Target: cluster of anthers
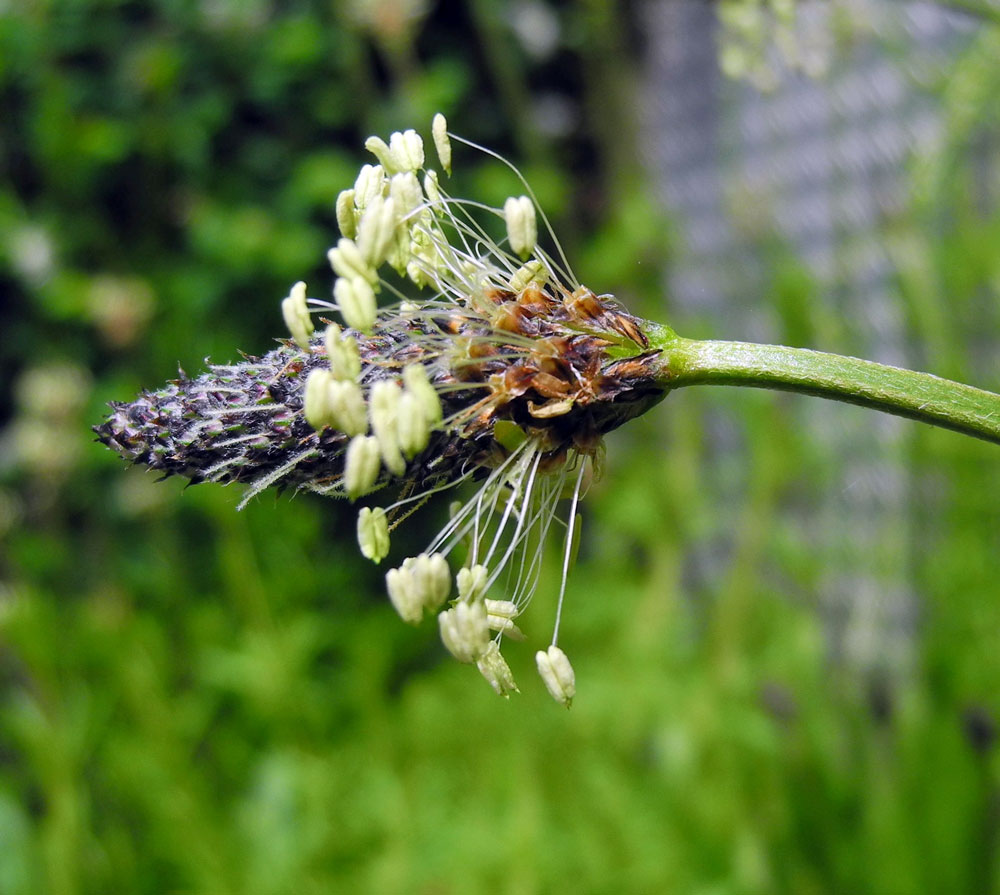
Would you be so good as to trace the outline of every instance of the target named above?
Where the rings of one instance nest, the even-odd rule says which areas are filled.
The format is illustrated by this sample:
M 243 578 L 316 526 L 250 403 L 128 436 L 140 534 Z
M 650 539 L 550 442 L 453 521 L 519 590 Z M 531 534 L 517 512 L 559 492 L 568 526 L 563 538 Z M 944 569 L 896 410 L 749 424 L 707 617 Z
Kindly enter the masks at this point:
M 538 245 L 536 206 L 530 194 L 509 198 L 501 209 L 447 195 L 435 171 L 424 167 L 424 141 L 412 129 L 364 144 L 379 162 L 363 166 L 353 187 L 340 193 L 335 206 L 342 237 L 328 255 L 336 277 L 332 302 L 307 297 L 306 283 L 295 283 L 281 307 L 292 338 L 264 357 L 216 367 L 196 379 L 181 378 L 128 404 L 115 405 L 111 418 L 96 430 L 102 440 L 129 459 L 198 481 L 246 483 L 246 500 L 270 485 L 299 487 L 356 501 L 388 485 L 398 487 L 394 502 L 361 508 L 356 525 L 361 552 L 377 564 L 389 554 L 391 531 L 433 495 L 475 482 L 471 498 L 453 504 L 449 521 L 418 556 L 407 558 L 385 576 L 390 601 L 404 621 L 417 625 L 426 615 L 437 615 L 443 645 L 461 662 L 474 663 L 499 695 L 518 690 L 500 648 L 503 638 L 525 639 L 517 623 L 541 577 L 543 543 L 553 524 L 565 529 L 557 613 L 550 647 L 536 653 L 538 670 L 551 696 L 568 707 L 575 693 L 574 669 L 556 642 L 567 577 L 579 534 L 578 505 L 602 456 L 602 436 L 664 396 L 651 372 L 649 343 L 641 321 L 577 283 L 543 213 L 539 215 L 557 252 L 552 256 Z M 490 152 L 448 133 L 444 116 L 435 116 L 431 131 L 442 170 L 451 174 L 451 139 Z M 481 221 L 501 220 L 507 236 L 497 243 Z M 417 302 L 403 293 L 408 282 L 430 296 Z M 556 506 L 569 499 L 568 519 L 560 520 Z M 346 328 L 320 316 L 338 311 Z M 379 308 L 378 295 L 394 295 L 395 302 Z M 314 314 L 326 324 L 322 335 L 314 330 Z M 448 557 L 462 561 L 453 579 Z

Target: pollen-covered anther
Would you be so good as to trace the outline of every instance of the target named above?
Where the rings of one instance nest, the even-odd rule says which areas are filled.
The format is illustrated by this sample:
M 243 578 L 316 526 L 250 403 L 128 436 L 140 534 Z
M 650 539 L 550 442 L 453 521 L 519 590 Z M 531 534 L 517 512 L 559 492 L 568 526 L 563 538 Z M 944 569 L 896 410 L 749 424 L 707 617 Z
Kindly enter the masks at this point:
M 508 198 L 504 204 L 503 213 L 506 223 L 509 244 L 512 252 L 522 258 L 526 258 L 534 249 L 537 243 L 537 223 L 534 205 L 529 197 L 525 196 Z
M 293 285 L 288 296 L 282 302 L 282 312 L 285 323 L 295 342 L 306 351 L 310 350 L 309 338 L 312 334 L 314 329 L 306 301 L 306 283 L 300 280 Z
M 357 522 L 357 534 L 359 546 L 363 556 L 377 564 L 389 553 L 389 541 L 388 522 L 384 509 L 380 507 L 373 508 L 365 507 L 360 510 Z
M 377 313 L 377 306 L 374 292 L 369 282 L 359 275 L 349 279 L 343 276 L 337 279 L 334 286 L 334 295 L 337 305 L 347 324 L 363 333 L 369 333 L 374 325 Z
M 438 616 L 442 641 L 448 650 L 461 662 L 471 663 L 482 656 L 490 643 L 489 630 L 485 605 L 481 599 L 471 603 L 462 601 Z
M 558 646 L 550 645 L 546 651 L 537 651 L 536 656 L 536 662 L 539 673 L 550 695 L 559 703 L 569 708 L 576 693 L 575 680 L 575 673 L 565 653 Z
M 349 443 L 345 453 L 344 486 L 348 497 L 353 500 L 371 491 L 376 484 L 381 467 L 381 456 L 377 438 L 373 436 L 357 435 Z
M 325 332 L 324 342 L 327 354 L 330 371 L 335 379 L 349 381 L 356 381 L 361 371 L 361 363 L 357 341 L 353 336 L 345 335 L 340 326 L 335 323 L 329 323 Z
M 477 660 L 477 666 L 480 672 L 497 694 L 508 699 L 511 692 L 519 692 L 509 665 L 500 652 L 498 644 L 494 641 L 490 641 L 485 651 Z

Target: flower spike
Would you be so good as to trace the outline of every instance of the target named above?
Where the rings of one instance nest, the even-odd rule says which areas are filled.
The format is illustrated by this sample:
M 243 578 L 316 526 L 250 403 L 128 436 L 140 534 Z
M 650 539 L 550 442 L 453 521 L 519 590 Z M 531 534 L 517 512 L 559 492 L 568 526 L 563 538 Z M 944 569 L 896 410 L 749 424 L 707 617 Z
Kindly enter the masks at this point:
M 390 531 L 440 491 L 464 491 L 448 521 L 419 555 L 405 558 L 385 575 L 389 600 L 404 621 L 414 624 L 436 614 L 443 644 L 461 662 L 474 663 L 496 692 L 505 697 L 518 690 L 499 647 L 503 639 L 524 640 L 520 624 L 542 575 L 543 544 L 553 529 L 565 531 L 559 615 L 575 544 L 577 507 L 602 448 L 602 436 L 662 398 L 642 321 L 574 281 L 553 237 L 554 257 L 539 244 L 535 204 L 528 194 L 511 198 L 499 209 L 449 196 L 433 171 L 424 169 L 424 144 L 414 130 L 403 130 L 365 143 L 376 158 L 335 198 L 340 237 L 327 256 L 335 274 L 332 302 L 306 300 L 305 283 L 297 283 L 281 306 L 292 339 L 263 357 L 214 367 L 197 379 L 176 381 L 127 405 L 117 405 L 98 435 L 127 458 L 199 481 L 246 484 L 245 501 L 274 484 L 357 501 L 382 487 L 396 491 L 386 506 L 360 507 L 356 528 L 361 554 L 377 563 L 390 554 Z M 565 705 L 576 687 L 566 656 L 555 645 L 537 659 L 546 688 Z M 451 173 L 453 139 L 441 114 L 430 129 L 440 166 Z M 327 321 L 323 334 L 314 333 L 309 309 L 341 313 L 345 326 Z M 506 221 L 506 245 L 496 243 L 477 215 Z M 399 302 L 379 308 L 376 294 L 397 295 Z M 568 520 L 560 511 L 570 497 Z

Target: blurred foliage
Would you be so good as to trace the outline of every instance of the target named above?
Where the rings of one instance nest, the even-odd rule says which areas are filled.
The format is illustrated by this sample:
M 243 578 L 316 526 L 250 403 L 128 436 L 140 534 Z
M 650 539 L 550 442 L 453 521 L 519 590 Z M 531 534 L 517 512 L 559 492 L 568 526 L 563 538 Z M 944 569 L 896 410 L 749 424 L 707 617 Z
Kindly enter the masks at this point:
M 839 461 L 821 441 L 795 425 L 788 399 L 765 394 L 683 393 L 612 439 L 608 476 L 592 490 L 562 638 L 577 668 L 580 695 L 570 714 L 557 710 L 533 676 L 531 652 L 546 639 L 552 586 L 526 620 L 530 648 L 508 651 L 523 693 L 505 704 L 471 670 L 444 659 L 433 630 L 401 625 L 382 596 L 381 573 L 358 560 L 350 511 L 311 497 L 261 499 L 237 515 L 235 491 L 153 482 L 89 440 L 104 404 L 213 358 L 266 350 L 280 330 L 278 302 L 294 279 L 328 283 L 323 251 L 335 236 L 334 196 L 356 171 L 362 138 L 447 113 L 453 128 L 522 162 L 586 282 L 619 295 L 641 313 L 671 319 L 660 284 L 675 243 L 636 164 L 631 21 L 604 0 L 568 4 L 357 0 L 335 3 L 54 0 L 0 6 L 0 417 L 0 893 L 641 892 L 987 892 L 1000 888 L 998 784 L 1000 461 L 995 448 L 913 425 L 900 449 L 912 503 L 897 532 L 921 606 L 908 667 L 858 668 L 830 652 L 814 548 L 825 532 L 801 526 L 796 508 L 812 501 Z M 885 228 L 898 268 L 898 299 L 926 368 L 999 389 L 1000 219 L 996 197 L 1000 26 L 987 20 L 939 90 L 947 140 L 912 169 L 912 200 Z M 847 351 L 845 331 L 798 258 L 771 243 L 760 247 L 782 336 L 794 343 Z M 706 413 L 726 412 L 743 450 L 724 473 L 732 498 L 722 507 L 705 497 Z M 496 203 L 511 188 L 505 172 L 463 157 L 467 188 Z M 723 518 L 732 538 L 712 551 L 711 574 L 691 580 L 687 558 Z

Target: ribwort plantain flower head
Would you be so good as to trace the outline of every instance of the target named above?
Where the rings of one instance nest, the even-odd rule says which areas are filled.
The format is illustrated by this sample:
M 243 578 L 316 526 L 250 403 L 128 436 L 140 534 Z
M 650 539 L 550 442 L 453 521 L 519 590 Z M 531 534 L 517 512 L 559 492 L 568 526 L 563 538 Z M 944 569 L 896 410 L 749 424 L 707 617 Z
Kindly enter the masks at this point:
M 360 509 L 358 528 L 360 551 L 377 563 L 390 554 L 390 532 L 433 495 L 453 491 L 468 496 L 453 503 L 450 519 L 420 554 L 387 571 L 386 582 L 392 605 L 411 624 L 437 614 L 443 642 L 458 659 L 476 665 L 496 692 L 506 697 L 518 689 L 499 649 L 503 638 L 524 639 L 517 623 L 541 580 L 542 546 L 553 527 L 564 531 L 560 612 L 579 525 L 578 504 L 603 456 L 602 436 L 663 398 L 644 322 L 624 311 L 609 295 L 597 295 L 577 281 L 530 189 L 497 208 L 448 195 L 434 169 L 426 169 L 423 142 L 413 130 L 365 141 L 378 163 L 366 165 L 335 203 L 342 236 L 328 254 L 334 272 L 333 299 L 308 298 L 305 283 L 294 284 L 281 309 L 292 338 L 263 356 L 210 368 L 197 378 L 182 377 L 114 408 L 108 420 L 96 428 L 100 440 L 129 460 L 197 482 L 240 483 L 247 487 L 241 506 L 269 486 L 298 488 L 355 501 L 389 488 L 392 498 Z M 556 646 L 558 613 L 550 651 L 539 666 L 549 692 L 565 705 L 572 697 L 568 660 Z M 432 125 L 433 143 L 443 170 L 451 171 L 453 137 L 439 114 Z M 489 235 L 491 217 L 508 234 L 498 241 Z M 554 252 L 538 244 L 539 223 Z M 562 501 L 570 502 L 566 519 L 559 513 Z M 339 313 L 345 326 L 325 318 Z M 314 332 L 314 317 L 326 326 Z

